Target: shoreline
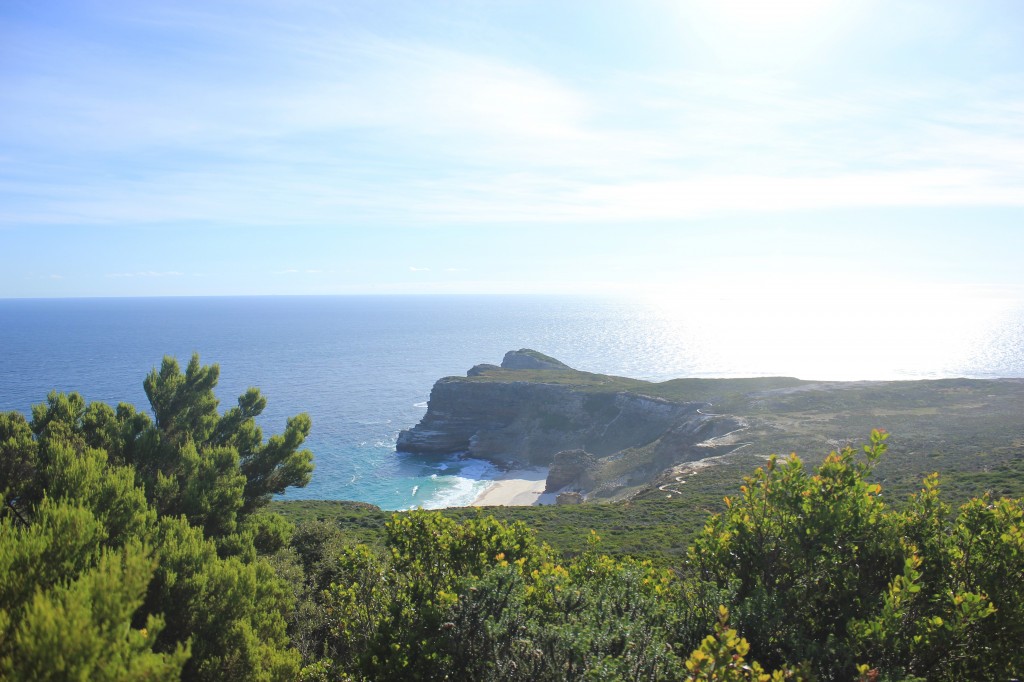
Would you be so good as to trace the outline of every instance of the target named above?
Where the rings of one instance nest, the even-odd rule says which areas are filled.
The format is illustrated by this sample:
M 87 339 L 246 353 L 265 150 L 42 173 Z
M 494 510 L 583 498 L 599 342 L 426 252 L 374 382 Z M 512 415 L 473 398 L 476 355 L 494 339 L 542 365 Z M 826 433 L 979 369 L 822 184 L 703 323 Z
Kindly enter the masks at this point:
M 548 471 L 548 467 L 533 467 L 524 469 L 515 469 L 503 473 L 489 486 L 477 496 L 470 506 L 480 507 L 491 506 L 530 506 L 550 504 L 555 504 L 555 493 L 544 493 Z

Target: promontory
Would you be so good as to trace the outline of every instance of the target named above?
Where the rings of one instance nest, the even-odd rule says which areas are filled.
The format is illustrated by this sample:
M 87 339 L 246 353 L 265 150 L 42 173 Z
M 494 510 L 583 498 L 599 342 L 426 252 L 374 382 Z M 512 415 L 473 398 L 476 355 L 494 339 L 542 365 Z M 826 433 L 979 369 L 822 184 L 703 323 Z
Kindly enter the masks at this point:
M 1021 418 L 1024 413 L 1024 379 L 948 379 L 929 381 L 876 381 L 854 382 L 812 381 L 781 377 L 730 379 L 688 378 L 657 383 L 575 370 L 556 359 L 530 349 L 507 352 L 500 365 L 482 364 L 471 368 L 466 375 L 439 379 L 432 389 L 426 413 L 419 424 L 398 434 L 397 450 L 410 453 L 433 454 L 461 453 L 509 468 L 548 466 L 547 492 L 570 493 L 578 500 L 618 499 L 656 492 L 670 495 L 674 486 L 700 468 L 729 461 L 736 457 L 762 459 L 773 453 L 826 451 L 862 441 L 873 427 L 893 431 L 895 455 L 880 471 L 892 477 L 918 476 L 938 464 L 965 468 L 1018 467 L 1024 457 Z M 969 459 L 985 451 L 984 463 Z M 929 461 L 921 461 L 921 452 L 930 452 Z

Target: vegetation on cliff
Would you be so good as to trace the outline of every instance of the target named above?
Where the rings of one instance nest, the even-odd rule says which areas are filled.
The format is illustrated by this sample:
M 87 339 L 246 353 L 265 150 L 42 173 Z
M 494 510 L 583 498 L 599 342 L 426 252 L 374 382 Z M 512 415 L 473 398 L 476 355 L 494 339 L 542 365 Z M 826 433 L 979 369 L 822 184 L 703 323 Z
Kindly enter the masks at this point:
M 265 440 L 254 422 L 265 402 L 254 388 L 221 415 L 213 392 L 218 372 L 193 358 L 185 373 L 170 358 L 145 381 L 155 420 L 127 405 L 86 404 L 78 394 L 54 394 L 27 419 L 17 413 L 0 414 L 0 468 L 3 502 L 0 524 L 0 679 L 305 680 L 783 680 L 1009 679 L 1024 673 L 1024 582 L 1012 578 L 1024 574 L 1024 500 L 981 495 L 954 508 L 942 499 L 938 476 L 929 474 L 907 500 L 893 499 L 877 480 L 889 435 L 875 430 L 864 449 L 839 448 L 812 467 L 796 457 L 767 460 L 732 490 L 694 534 L 657 515 L 669 499 L 544 510 L 573 519 L 581 543 L 572 553 L 544 542 L 528 525 L 475 511 L 386 514 L 363 505 L 327 504 L 341 521 L 304 521 L 296 528 L 266 506 L 270 494 L 308 481 L 311 455 L 300 449 L 310 423 L 301 415 L 288 421 L 284 433 Z M 669 558 L 652 546 L 608 554 L 608 540 L 588 531 L 587 514 L 607 510 L 647 518 L 648 525 L 687 543 L 687 551 Z

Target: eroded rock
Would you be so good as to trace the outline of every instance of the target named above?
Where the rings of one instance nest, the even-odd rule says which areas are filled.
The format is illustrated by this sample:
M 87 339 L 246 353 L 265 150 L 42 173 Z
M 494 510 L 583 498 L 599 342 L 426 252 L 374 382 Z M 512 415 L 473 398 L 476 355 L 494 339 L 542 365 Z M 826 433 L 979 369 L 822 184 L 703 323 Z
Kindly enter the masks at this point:
M 582 449 L 575 449 L 556 453 L 553 458 L 546 481 L 545 493 L 556 492 L 570 486 L 586 489 L 592 486 L 592 473 L 596 466 L 598 461 L 596 457 Z

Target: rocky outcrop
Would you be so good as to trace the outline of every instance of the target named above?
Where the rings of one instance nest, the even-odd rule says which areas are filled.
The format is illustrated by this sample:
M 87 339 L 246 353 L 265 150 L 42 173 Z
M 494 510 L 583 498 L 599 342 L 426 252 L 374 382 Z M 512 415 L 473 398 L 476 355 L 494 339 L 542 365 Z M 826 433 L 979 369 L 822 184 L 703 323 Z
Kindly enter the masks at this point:
M 502 360 L 501 368 L 516 370 L 571 370 L 569 366 L 556 359 L 531 349 L 522 349 L 507 352 Z
M 556 492 L 568 487 L 588 489 L 593 485 L 592 475 L 598 463 L 598 458 L 582 449 L 557 452 L 553 458 L 546 481 L 545 493 Z
M 555 505 L 578 505 L 583 503 L 584 499 L 582 494 L 578 492 L 564 492 L 557 495 Z
M 501 369 L 496 365 L 484 363 L 473 366 L 470 370 L 467 371 L 467 377 L 471 377 L 480 376 L 488 372 L 499 369 Z

